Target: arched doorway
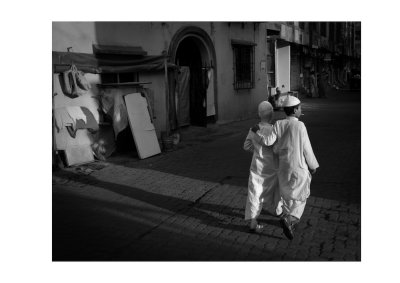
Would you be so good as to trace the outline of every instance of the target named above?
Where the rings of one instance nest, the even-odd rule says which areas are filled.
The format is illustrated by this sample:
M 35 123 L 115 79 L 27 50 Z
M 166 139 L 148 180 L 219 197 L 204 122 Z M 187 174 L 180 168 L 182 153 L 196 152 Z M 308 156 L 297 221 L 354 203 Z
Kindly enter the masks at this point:
M 186 75 L 189 79 L 185 93 L 181 93 L 177 103 L 177 111 L 183 116 L 188 118 L 188 124 L 205 127 L 209 121 L 216 121 L 216 87 L 215 53 L 213 45 L 207 33 L 201 29 L 196 27 L 186 27 L 177 32 L 171 42 L 169 53 L 173 62 L 180 67 L 181 72 L 180 75 L 184 75 L 184 71 L 190 73 Z

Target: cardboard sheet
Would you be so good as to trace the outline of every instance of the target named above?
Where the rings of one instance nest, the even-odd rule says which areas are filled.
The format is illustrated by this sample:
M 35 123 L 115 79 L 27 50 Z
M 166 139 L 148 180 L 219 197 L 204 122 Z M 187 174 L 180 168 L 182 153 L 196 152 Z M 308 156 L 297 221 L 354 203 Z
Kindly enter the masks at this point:
M 73 146 L 67 147 L 65 151 L 67 163 L 68 166 L 77 165 L 92 162 L 94 161 L 94 158 L 92 150 L 90 146 L 91 145 L 82 145 L 80 146 Z
M 128 118 L 131 129 L 139 156 L 142 159 L 161 153 L 160 147 L 158 141 L 153 123 L 151 121 L 146 98 L 139 93 L 132 93 L 124 96 L 124 98 L 128 114 Z

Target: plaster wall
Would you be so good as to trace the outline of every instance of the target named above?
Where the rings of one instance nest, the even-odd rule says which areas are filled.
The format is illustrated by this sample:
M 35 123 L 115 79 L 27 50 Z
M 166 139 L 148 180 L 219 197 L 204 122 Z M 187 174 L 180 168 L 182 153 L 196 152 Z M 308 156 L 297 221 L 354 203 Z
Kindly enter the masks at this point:
M 53 22 L 53 51 L 66 51 L 67 47 L 73 47 L 74 52 L 92 53 L 92 44 L 128 46 L 140 46 L 150 55 L 160 55 L 164 51 L 168 51 L 172 38 L 179 29 L 186 26 L 195 26 L 204 30 L 210 37 L 214 45 L 216 56 L 216 62 L 214 62 L 216 77 L 216 107 L 218 123 L 223 123 L 255 117 L 258 103 L 267 99 L 267 83 L 266 68 L 262 69 L 262 64 L 267 61 L 266 50 L 266 23 L 243 23 L 235 22 L 231 23 L 221 22 L 212 23 L 208 22 L 93 22 Z M 254 89 L 235 90 L 233 84 L 234 80 L 233 63 L 233 52 L 231 43 L 232 39 L 246 40 L 255 43 L 255 85 Z M 151 81 L 151 84 L 146 86 L 152 90 L 154 94 L 155 125 L 158 132 L 165 129 L 166 124 L 164 76 L 162 72 L 140 73 L 140 81 Z

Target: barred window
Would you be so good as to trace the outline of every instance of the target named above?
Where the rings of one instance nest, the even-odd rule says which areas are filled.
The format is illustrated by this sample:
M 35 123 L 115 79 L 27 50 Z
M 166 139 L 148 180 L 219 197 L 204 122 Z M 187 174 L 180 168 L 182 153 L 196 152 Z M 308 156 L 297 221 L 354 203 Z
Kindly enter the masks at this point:
M 232 41 L 233 52 L 234 80 L 234 89 L 247 89 L 254 88 L 254 44 L 252 43 L 241 44 L 237 41 Z

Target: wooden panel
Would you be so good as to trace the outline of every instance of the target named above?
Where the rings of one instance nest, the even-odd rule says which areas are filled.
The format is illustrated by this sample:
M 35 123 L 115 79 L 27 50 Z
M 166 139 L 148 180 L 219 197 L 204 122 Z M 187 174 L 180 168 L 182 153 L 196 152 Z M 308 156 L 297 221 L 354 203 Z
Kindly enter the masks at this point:
M 157 138 L 154 126 L 150 118 L 147 101 L 140 93 L 132 93 L 124 96 L 126 106 L 128 114 L 129 122 L 139 156 L 142 159 L 161 153 L 160 147 Z

